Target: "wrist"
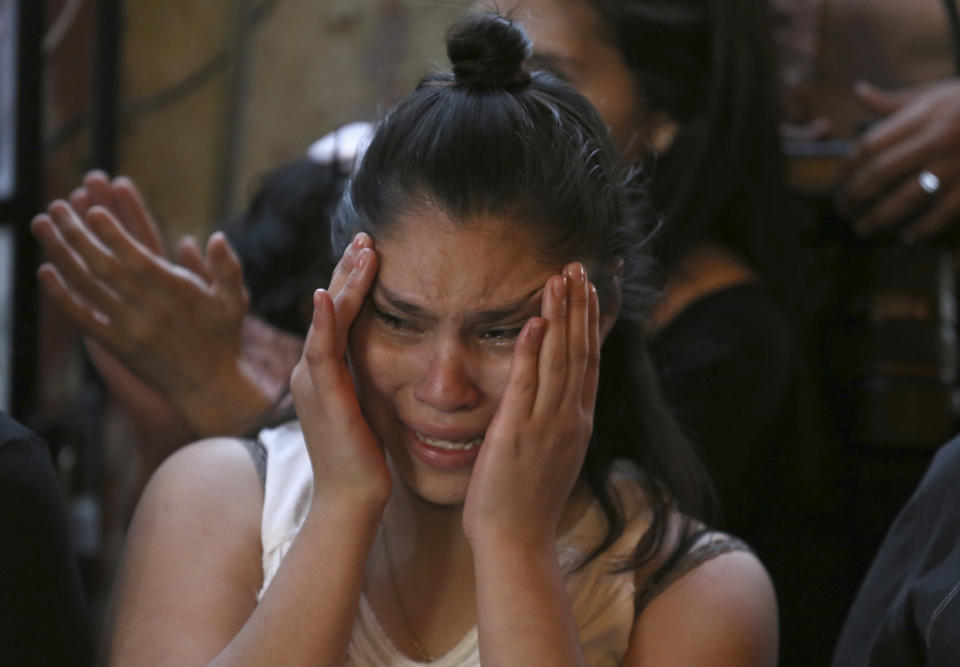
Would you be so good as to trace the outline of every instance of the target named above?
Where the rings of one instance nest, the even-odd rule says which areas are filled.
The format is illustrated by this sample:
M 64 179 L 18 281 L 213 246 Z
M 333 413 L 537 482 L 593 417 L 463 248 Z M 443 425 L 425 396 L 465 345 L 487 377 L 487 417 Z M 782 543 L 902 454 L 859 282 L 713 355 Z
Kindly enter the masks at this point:
M 333 525 L 340 526 L 347 531 L 358 531 L 375 535 L 379 527 L 386 505 L 386 501 L 375 497 L 334 495 L 328 493 L 322 494 L 315 490 L 307 517 L 307 521 L 321 523 L 329 527 Z
M 556 561 L 556 535 L 540 535 L 536 533 L 515 533 L 489 530 L 468 538 L 476 562 L 489 561 L 510 562 L 516 564 L 542 565 L 546 562 Z
M 194 392 L 182 394 L 174 398 L 173 402 L 182 413 L 187 423 L 197 436 L 204 437 L 223 435 L 244 435 L 253 430 L 279 399 L 279 393 L 258 380 L 255 372 L 242 358 L 238 358 L 219 373 L 212 376 Z

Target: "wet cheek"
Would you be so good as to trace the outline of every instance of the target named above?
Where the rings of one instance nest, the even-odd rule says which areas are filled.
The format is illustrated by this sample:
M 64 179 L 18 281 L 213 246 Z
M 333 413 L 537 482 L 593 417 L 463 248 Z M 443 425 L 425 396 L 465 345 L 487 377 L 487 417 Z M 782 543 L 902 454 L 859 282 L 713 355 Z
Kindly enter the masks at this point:
M 511 355 L 503 355 L 503 358 L 489 361 L 486 368 L 482 382 L 484 386 L 484 393 L 489 396 L 495 397 L 498 404 L 504 393 L 508 384 L 511 360 Z
M 361 396 L 389 398 L 394 396 L 406 386 L 412 385 L 416 381 L 417 373 L 416 355 L 407 349 L 390 344 L 370 328 L 359 327 L 351 332 L 350 349 L 350 357 L 358 392 Z

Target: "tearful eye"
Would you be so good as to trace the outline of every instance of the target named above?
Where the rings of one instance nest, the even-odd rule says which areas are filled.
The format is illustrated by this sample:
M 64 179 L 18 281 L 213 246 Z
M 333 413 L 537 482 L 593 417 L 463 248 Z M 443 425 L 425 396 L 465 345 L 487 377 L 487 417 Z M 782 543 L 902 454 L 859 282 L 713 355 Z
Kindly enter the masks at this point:
M 482 335 L 482 340 L 498 345 L 506 345 L 514 343 L 522 330 L 522 327 L 497 329 L 485 331 Z
M 372 303 L 374 312 L 378 320 L 387 328 L 399 331 L 413 331 L 417 329 L 409 321 L 386 312 L 377 307 L 376 304 Z

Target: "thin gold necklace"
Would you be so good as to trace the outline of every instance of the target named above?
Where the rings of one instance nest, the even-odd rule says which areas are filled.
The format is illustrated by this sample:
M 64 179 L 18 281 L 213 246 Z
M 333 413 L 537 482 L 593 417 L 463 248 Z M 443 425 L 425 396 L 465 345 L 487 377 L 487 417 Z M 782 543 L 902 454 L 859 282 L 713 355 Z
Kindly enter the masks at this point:
M 387 532 L 385 524 L 381 524 L 381 531 L 388 568 L 389 577 L 391 581 L 398 607 L 402 617 L 413 646 L 417 654 L 418 661 L 423 662 L 433 662 L 434 659 L 432 655 L 426 651 L 419 639 L 406 608 L 393 565 Z

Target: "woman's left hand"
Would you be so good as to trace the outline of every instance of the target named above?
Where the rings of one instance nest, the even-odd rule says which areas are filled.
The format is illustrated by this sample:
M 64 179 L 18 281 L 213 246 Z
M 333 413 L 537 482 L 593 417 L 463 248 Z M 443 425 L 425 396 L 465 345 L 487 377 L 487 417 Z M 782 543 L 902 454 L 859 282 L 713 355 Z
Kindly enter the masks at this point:
M 580 471 L 592 430 L 599 371 L 599 309 L 597 293 L 580 262 L 571 264 L 546 282 L 542 304 L 542 317 L 528 320 L 516 342 L 507 386 L 498 409 L 488 429 L 469 484 L 463 516 L 464 531 L 474 547 L 504 540 L 539 547 L 555 544 L 557 527 Z
M 856 95 L 869 111 L 881 117 L 862 137 L 847 168 L 839 202 L 841 211 L 852 217 L 855 230 L 864 236 L 898 228 L 904 241 L 915 241 L 935 236 L 960 220 L 960 79 L 951 79 L 929 86 L 885 92 L 866 83 L 857 84 Z

